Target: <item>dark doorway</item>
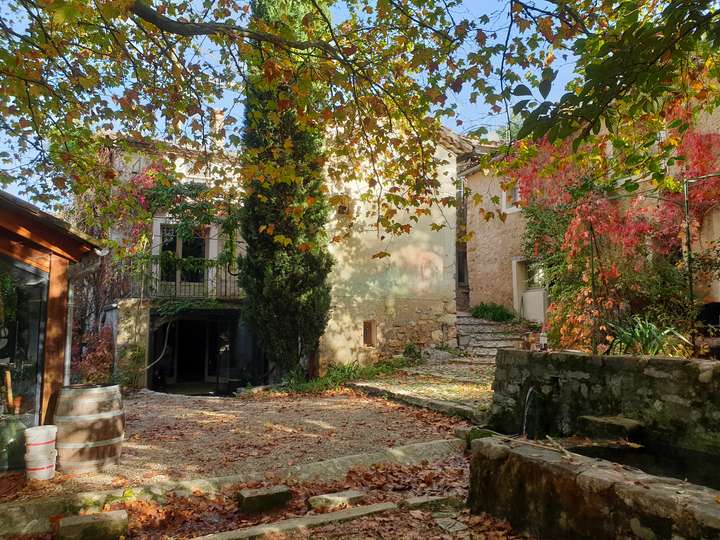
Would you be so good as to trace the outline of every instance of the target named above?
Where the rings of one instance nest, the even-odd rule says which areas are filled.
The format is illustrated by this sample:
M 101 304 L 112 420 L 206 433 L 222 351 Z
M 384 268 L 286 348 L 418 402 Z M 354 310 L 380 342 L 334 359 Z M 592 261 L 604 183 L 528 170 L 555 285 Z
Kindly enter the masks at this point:
M 199 395 L 229 395 L 241 386 L 267 384 L 267 364 L 252 335 L 240 319 L 237 310 L 191 311 L 171 320 L 166 319 L 157 314 L 153 314 L 153 329 L 150 349 L 153 353 L 149 361 L 154 363 L 150 375 L 150 387 L 155 390 L 166 392 Z
M 205 369 L 208 346 L 208 320 L 179 320 L 178 325 L 177 368 L 177 379 L 179 383 L 200 381 L 205 379 Z

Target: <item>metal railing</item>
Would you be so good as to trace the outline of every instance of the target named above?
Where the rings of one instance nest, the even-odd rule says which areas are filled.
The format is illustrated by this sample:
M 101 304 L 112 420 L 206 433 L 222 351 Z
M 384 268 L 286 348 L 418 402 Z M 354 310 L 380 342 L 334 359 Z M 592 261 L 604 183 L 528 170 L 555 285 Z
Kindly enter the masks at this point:
M 168 298 L 201 298 L 238 299 L 244 297 L 244 290 L 239 286 L 238 278 L 229 272 L 226 264 L 220 264 L 217 260 L 209 260 L 204 261 L 191 272 L 161 270 L 160 263 L 156 261 L 146 262 L 139 264 L 135 261 L 127 261 L 123 273 L 126 277 L 126 284 L 129 297 Z

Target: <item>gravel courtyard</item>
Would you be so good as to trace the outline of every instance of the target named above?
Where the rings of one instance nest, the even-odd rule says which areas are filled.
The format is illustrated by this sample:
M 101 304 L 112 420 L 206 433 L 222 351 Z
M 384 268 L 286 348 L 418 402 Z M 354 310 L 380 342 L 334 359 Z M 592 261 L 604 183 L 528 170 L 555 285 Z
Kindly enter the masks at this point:
M 274 471 L 293 465 L 377 450 L 381 448 L 451 437 L 455 427 L 465 425 L 463 421 L 443 416 L 433 412 L 404 406 L 390 401 L 347 392 L 339 392 L 328 395 L 259 395 L 240 399 L 184 396 L 142 391 L 125 400 L 127 426 L 121 463 L 99 474 L 66 475 L 58 474 L 54 481 L 41 485 L 25 485 L 21 475 L 0 475 L 0 500 L 12 500 L 90 490 L 100 490 L 172 480 L 218 476 L 240 473 Z

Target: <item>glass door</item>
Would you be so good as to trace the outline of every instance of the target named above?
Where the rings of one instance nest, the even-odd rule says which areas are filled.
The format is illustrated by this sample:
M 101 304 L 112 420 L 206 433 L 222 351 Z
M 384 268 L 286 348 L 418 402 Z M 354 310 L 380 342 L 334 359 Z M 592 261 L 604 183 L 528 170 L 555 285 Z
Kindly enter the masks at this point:
M 2 378 L 2 391 L 3 397 L 0 411 L 5 415 L 16 415 L 27 426 L 36 425 L 39 419 L 41 382 L 43 365 L 43 342 L 46 316 L 47 274 L 7 257 L 0 255 L 0 374 Z M 7 398 L 12 397 L 12 402 Z

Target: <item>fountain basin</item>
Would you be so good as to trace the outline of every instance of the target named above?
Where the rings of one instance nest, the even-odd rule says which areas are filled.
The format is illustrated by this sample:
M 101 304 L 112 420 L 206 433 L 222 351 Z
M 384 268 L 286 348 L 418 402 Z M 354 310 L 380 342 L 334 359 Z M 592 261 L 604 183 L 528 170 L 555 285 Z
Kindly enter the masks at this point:
M 718 457 L 714 455 L 667 446 L 648 447 L 640 445 L 631 445 L 609 441 L 607 442 L 596 442 L 568 448 L 569 451 L 588 457 L 612 462 L 637 469 L 651 475 L 668 477 L 715 489 L 720 491 L 720 467 L 718 463 Z
M 498 437 L 476 439 L 472 444 L 470 506 L 473 512 L 487 512 L 509 520 L 515 527 L 524 529 L 539 538 L 608 540 L 622 538 L 665 539 L 720 538 L 720 491 L 674 478 L 653 475 L 621 464 L 582 455 L 562 449 L 553 449 L 528 441 Z

